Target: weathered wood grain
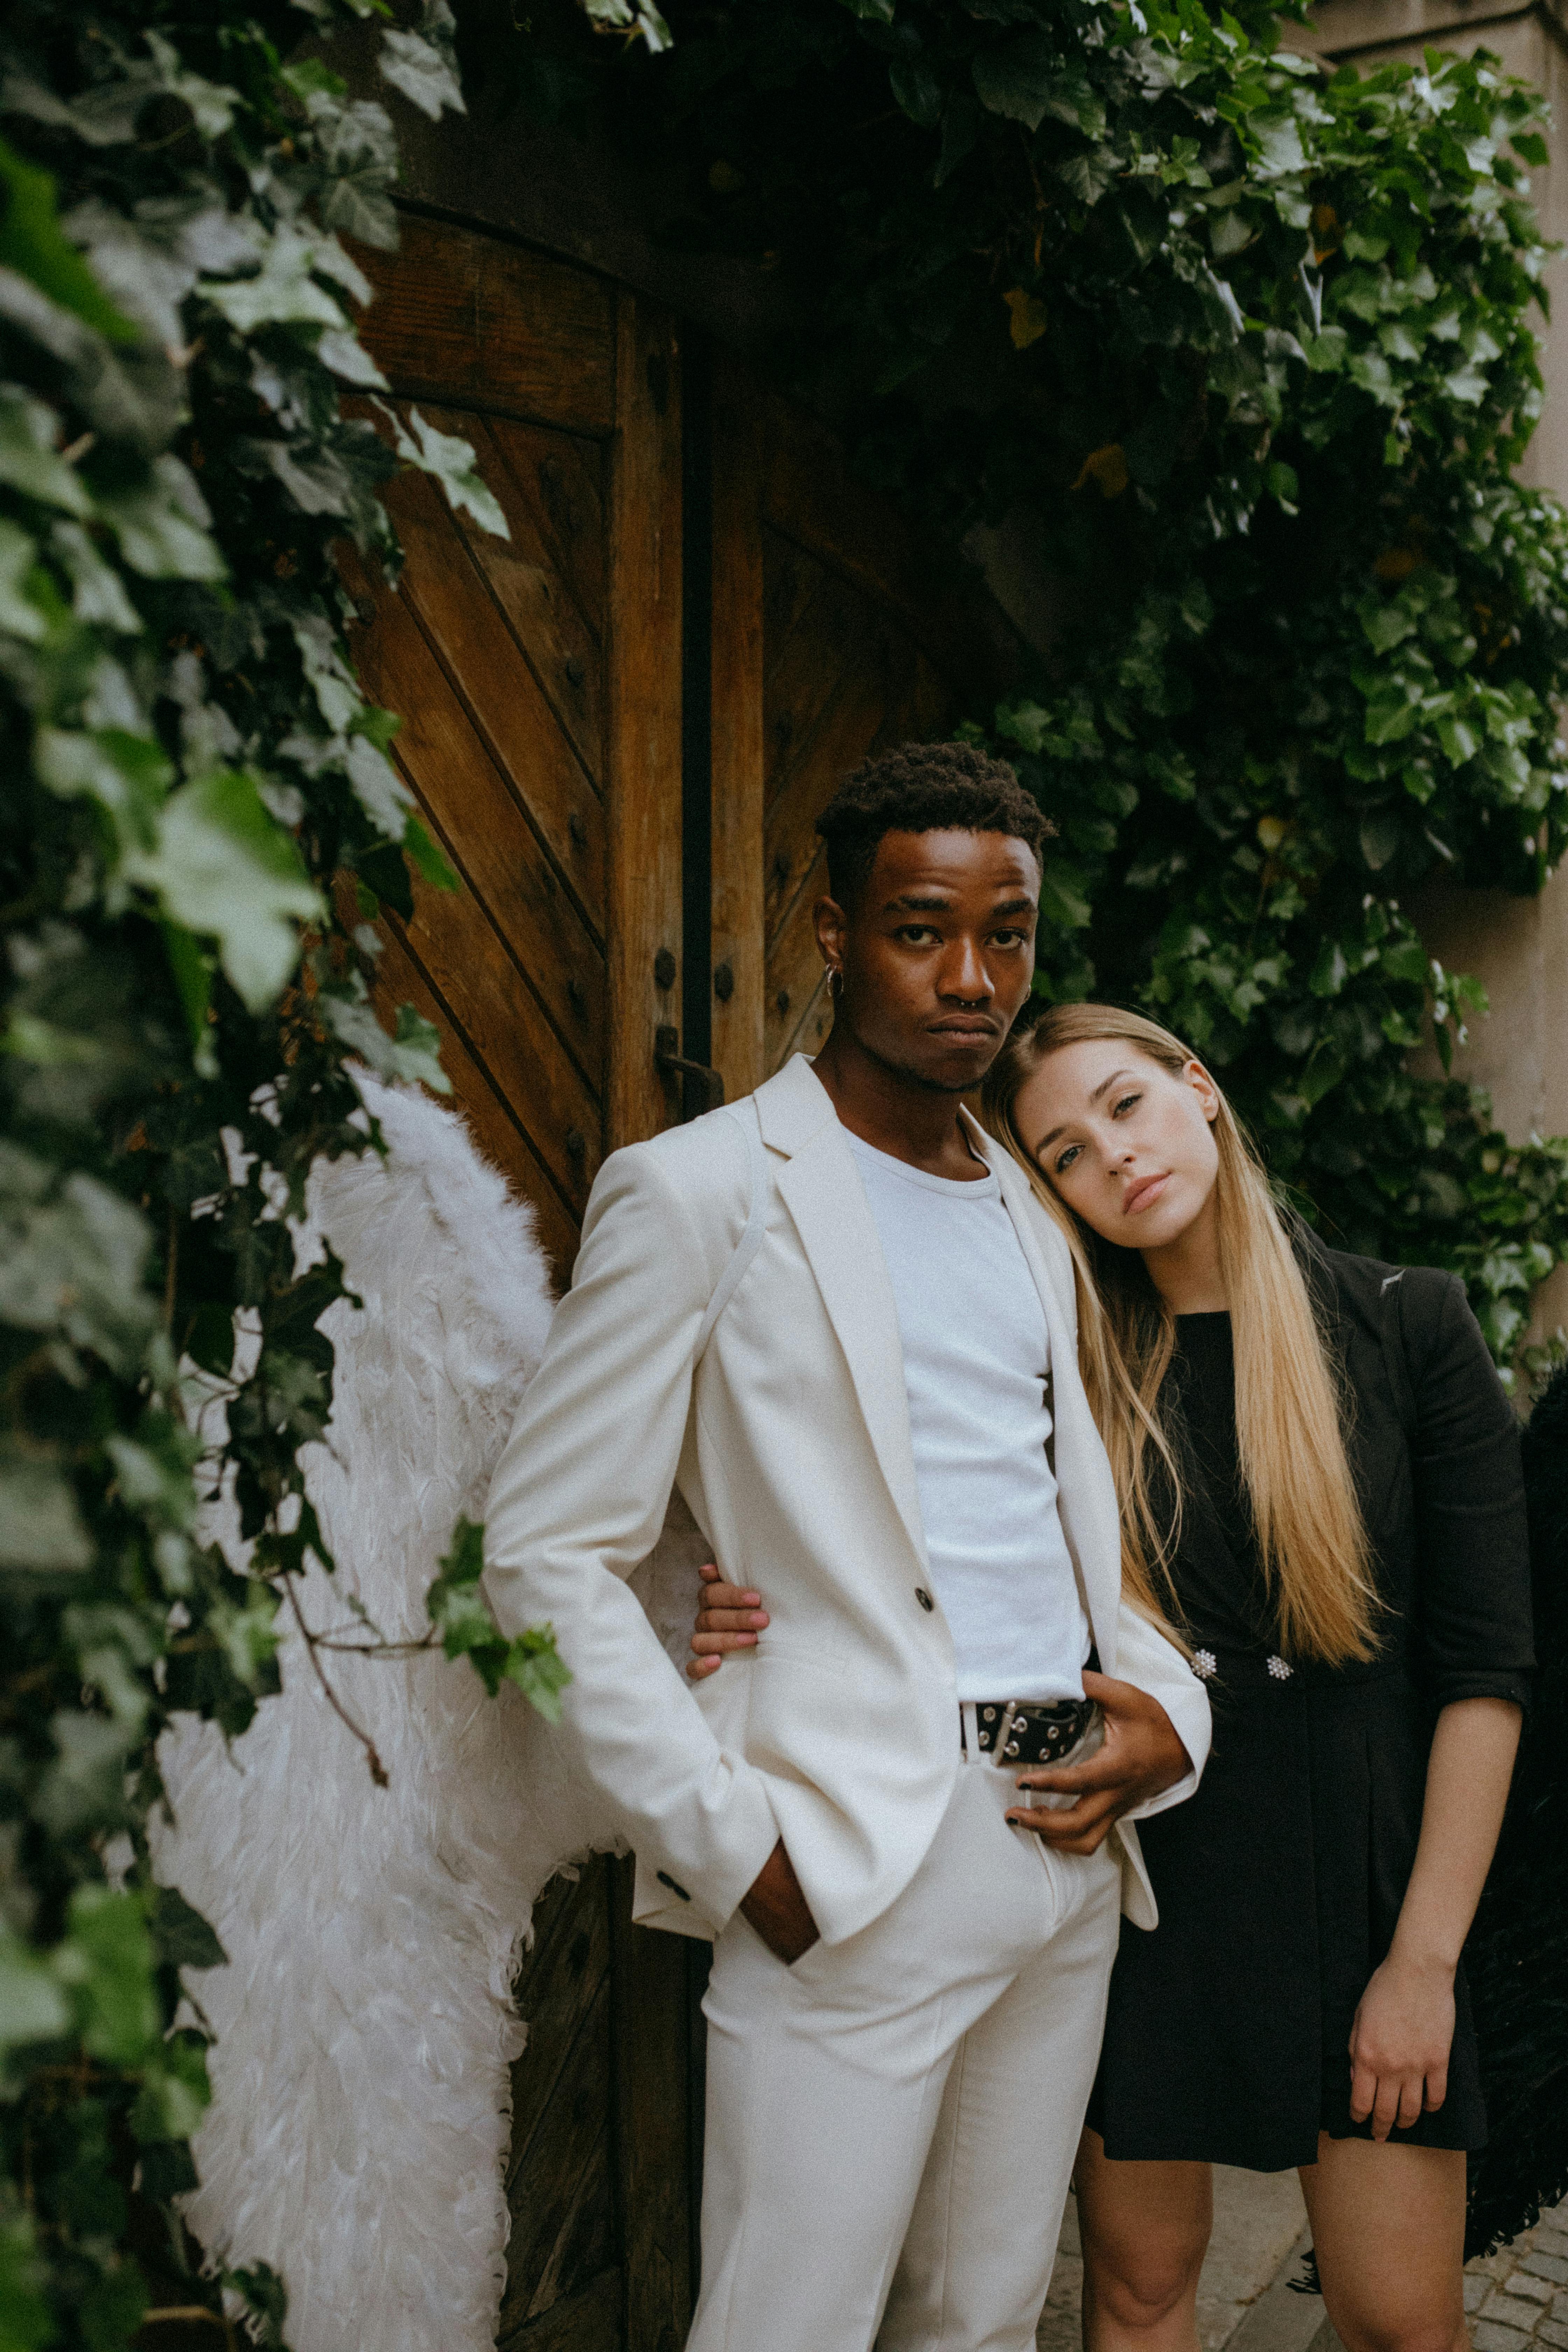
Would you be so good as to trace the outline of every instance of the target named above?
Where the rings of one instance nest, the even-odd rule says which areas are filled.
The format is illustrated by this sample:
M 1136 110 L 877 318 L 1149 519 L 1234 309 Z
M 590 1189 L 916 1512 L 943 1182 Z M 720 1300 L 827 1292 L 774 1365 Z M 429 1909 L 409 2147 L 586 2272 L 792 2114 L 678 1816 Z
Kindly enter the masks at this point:
M 630 1919 L 631 1864 L 614 1865 L 621 1884 L 612 1908 L 616 2084 L 627 2291 L 626 2321 L 628 2352 L 679 2352 L 692 2309 L 690 2201 L 697 2185 L 689 2179 L 687 2103 L 689 2079 L 689 2016 L 683 1938 L 632 1927 Z
M 793 549 L 771 530 L 764 537 L 769 574 L 782 566 L 792 580 L 812 583 L 810 594 L 791 598 L 784 627 L 768 626 L 764 693 L 767 804 L 771 814 L 778 795 L 799 767 L 825 710 L 848 669 L 862 671 L 872 666 L 877 646 L 896 633 L 912 646 L 906 634 L 861 591 Z
M 377 296 L 362 324 L 362 337 L 398 394 L 488 409 L 591 435 L 606 435 L 613 427 L 615 293 L 603 278 L 489 234 L 403 213 L 401 247 L 392 254 L 356 245 L 354 251 Z
M 610 1966 L 610 1880 L 608 1862 L 596 1856 L 584 1866 L 578 1880 L 556 1879 L 534 1907 L 535 1944 L 514 1984 L 518 2010 L 528 2024 L 528 2043 L 511 2069 L 512 2135 L 507 2178 L 509 2199 L 516 2197 L 524 2175 L 533 2168 L 539 2126 L 570 2067 L 570 2053 L 608 1976 Z
M 505 826 L 509 839 L 521 824 L 538 837 L 525 852 L 534 899 L 558 901 L 559 913 L 545 916 L 551 951 L 585 985 L 571 940 L 567 909 L 575 898 L 595 955 L 602 945 L 605 918 L 605 822 L 601 803 L 490 591 L 486 573 L 457 529 L 435 484 L 413 474 L 399 481 L 388 500 L 407 559 L 399 590 L 368 589 L 374 617 L 360 667 L 368 685 L 402 691 L 406 707 L 397 750 L 405 765 L 420 771 L 432 794 L 460 831 L 460 791 L 445 787 L 430 761 L 453 758 L 455 739 L 468 732 L 478 739 L 495 782 L 488 797 L 510 799 L 517 821 Z M 568 1043 L 582 1050 L 574 1019 L 567 1026 Z M 464 776 L 474 771 L 471 750 L 460 763 Z
M 619 2266 L 605 2271 L 573 2295 L 563 2297 L 541 2316 L 498 2334 L 497 2352 L 624 2352 L 623 2310 L 626 2288 Z
M 765 830 L 765 925 L 770 951 L 804 892 L 814 898 L 826 887 L 820 838 L 816 832 L 816 820 L 846 775 L 871 751 L 888 747 L 892 660 L 886 634 L 873 639 L 863 658 L 847 660 L 837 686 L 770 811 Z
M 599 643 L 605 637 L 607 564 L 606 488 L 607 444 L 493 416 L 487 420 L 489 435 L 521 494 L 533 503 L 540 530 L 550 550 L 552 562 L 568 583 L 587 625 Z
M 397 1006 L 407 1002 L 440 1033 L 442 1066 L 452 1085 L 451 1105 L 462 1113 L 479 1149 L 536 1212 L 538 1237 L 549 1258 L 558 1290 L 566 1287 L 578 1245 L 576 1214 L 491 1076 L 472 1054 L 458 1025 L 410 951 L 395 919 L 387 918 L 381 926 L 384 946 L 372 1003 L 384 1026 L 394 1032 Z
M 541 520 L 536 501 L 527 496 L 497 441 L 491 420 L 468 416 L 463 411 L 431 410 L 432 419 L 449 431 L 468 430 L 475 441 L 484 478 L 502 507 L 511 536 L 506 541 L 486 531 L 467 514 L 457 520 L 473 562 L 516 638 L 566 740 L 570 743 L 595 792 L 602 792 L 604 776 L 604 666 L 598 631 L 586 615 Z M 570 447 L 569 436 L 537 432 L 532 437 L 542 444 Z M 598 445 L 586 445 L 602 464 L 604 452 Z
M 520 792 L 420 625 L 422 582 L 411 573 L 405 592 L 377 596 L 374 626 L 365 632 L 360 653 L 361 676 L 369 690 L 405 716 L 393 754 L 450 856 L 517 966 L 531 1004 L 523 1026 L 530 1049 L 542 1060 L 571 1057 L 582 1083 L 597 1097 L 605 1063 L 606 989 L 604 956 L 528 820 Z M 461 895 L 430 894 L 416 885 L 416 911 L 426 930 L 469 927 Z M 508 736 L 510 756 L 526 761 L 531 740 L 538 740 L 542 757 L 561 740 L 546 710 L 531 732 Z M 462 642 L 464 622 L 450 611 L 450 593 L 436 584 L 430 593 L 446 627 Z M 490 707 L 504 702 L 505 678 L 479 688 Z M 530 1127 L 545 1097 L 518 1101 L 518 1113 Z M 512 650 L 513 677 L 524 666 Z
M 764 1076 L 763 752 L 763 591 L 760 458 L 754 388 L 736 360 L 723 354 L 716 364 L 713 411 L 711 721 L 711 958 L 715 977 L 711 1055 L 731 1101 L 755 1089 Z
M 879 606 L 897 614 L 942 670 L 964 681 L 967 691 L 981 701 L 1003 688 L 1016 661 L 1016 637 L 994 602 L 955 556 L 935 549 L 889 503 L 850 474 L 840 444 L 819 422 L 775 397 L 770 400 L 764 432 L 764 510 L 768 522 L 871 595 Z
M 679 1023 L 681 929 L 681 474 L 679 356 L 673 322 L 628 292 L 618 297 L 616 435 L 611 465 L 609 690 L 609 1061 L 605 1130 L 610 1148 L 657 1133 L 679 1114 L 675 1090 L 655 1067 L 655 1030 L 663 1023 Z M 668 958 L 666 986 L 656 979 L 656 959 Z

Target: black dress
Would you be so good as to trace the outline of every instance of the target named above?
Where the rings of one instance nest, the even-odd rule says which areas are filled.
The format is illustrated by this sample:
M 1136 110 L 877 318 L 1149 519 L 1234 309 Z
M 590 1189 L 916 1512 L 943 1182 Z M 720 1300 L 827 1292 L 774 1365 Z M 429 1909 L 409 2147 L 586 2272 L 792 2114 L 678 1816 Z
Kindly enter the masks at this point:
M 1387 1610 L 1377 1659 L 1339 1670 L 1285 1658 L 1264 1584 L 1237 1465 L 1230 1323 L 1226 1314 L 1182 1317 L 1163 1406 L 1182 1453 L 1186 1507 L 1173 1576 L 1215 1711 L 1212 1755 L 1196 1796 L 1139 1827 L 1161 1919 L 1152 1932 L 1123 1927 L 1089 2120 L 1113 2159 L 1201 2159 L 1266 2171 L 1314 2162 L 1320 2135 L 1370 2137 L 1350 2119 L 1348 2042 L 1357 2002 L 1391 1942 L 1416 1850 L 1432 1725 L 1442 1705 L 1479 1695 L 1526 1701 L 1531 1657 L 1528 1553 L 1516 1423 L 1456 1276 L 1394 1268 L 1312 1247 L 1304 1265 L 1321 1323 L 1342 1363 L 1352 1410 L 1347 1445 Z M 1447 2102 L 1393 2139 L 1469 2150 L 1486 2139 L 1474 2032 L 1462 1966 Z

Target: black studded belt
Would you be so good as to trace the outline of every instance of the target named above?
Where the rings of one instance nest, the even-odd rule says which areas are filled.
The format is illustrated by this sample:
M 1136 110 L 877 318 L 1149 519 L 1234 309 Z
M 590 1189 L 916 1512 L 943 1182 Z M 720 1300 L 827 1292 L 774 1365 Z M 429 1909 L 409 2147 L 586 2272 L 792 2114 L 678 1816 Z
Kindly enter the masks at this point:
M 1047 1764 L 1057 1762 L 1077 1746 L 1095 1721 L 1098 1710 L 1093 1702 L 1087 1700 L 1047 1702 L 980 1702 L 975 1708 L 979 1749 L 1010 1764 Z

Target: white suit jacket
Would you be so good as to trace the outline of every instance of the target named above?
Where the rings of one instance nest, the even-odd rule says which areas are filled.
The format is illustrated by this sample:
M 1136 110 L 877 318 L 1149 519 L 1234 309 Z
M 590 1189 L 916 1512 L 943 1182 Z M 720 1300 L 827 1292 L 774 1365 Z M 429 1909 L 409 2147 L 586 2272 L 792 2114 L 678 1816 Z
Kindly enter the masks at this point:
M 929 1848 L 960 1768 L 954 1649 L 926 1563 L 895 1303 L 876 1227 L 846 1134 L 807 1060 L 799 1056 L 745 1102 L 613 1154 L 592 1188 L 574 1276 L 496 1474 L 487 1509 L 485 1590 L 504 1633 L 549 1621 L 571 1675 L 562 1727 L 573 1767 L 608 1798 L 637 1857 L 635 1916 L 645 1924 L 708 1937 L 723 1928 L 782 1834 L 823 1938 L 833 1944 L 868 1925 L 902 1892 Z M 1117 1496 L 1078 1371 L 1072 1273 L 1066 1245 L 1005 1152 L 972 1125 L 973 1145 L 997 1172 L 1049 1326 L 1060 1517 L 1103 1668 L 1156 1696 L 1201 1772 L 1211 1737 L 1208 1701 L 1179 1652 L 1121 1600 Z M 626 1580 L 657 1542 L 674 1487 L 679 1489 L 728 1577 L 763 1591 L 772 1622 L 757 1647 L 695 1686 L 671 1663 Z M 694 1363 L 705 1311 L 748 1222 L 753 1159 L 741 1119 L 759 1122 L 769 1189 L 763 1241 Z M 1133 1827 L 1121 1824 L 1124 1911 L 1145 1927 L 1157 1917 Z

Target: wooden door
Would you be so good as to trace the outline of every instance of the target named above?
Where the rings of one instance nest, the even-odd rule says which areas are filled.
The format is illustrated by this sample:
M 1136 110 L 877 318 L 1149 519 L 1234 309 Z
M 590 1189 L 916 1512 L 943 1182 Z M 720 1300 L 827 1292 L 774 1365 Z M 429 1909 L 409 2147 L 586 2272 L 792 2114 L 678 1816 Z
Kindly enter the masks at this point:
M 504 541 L 456 516 L 426 477 L 405 475 L 388 497 L 407 560 L 397 592 L 376 588 L 345 558 L 362 618 L 354 648 L 368 693 L 404 717 L 393 754 L 462 888 L 450 895 L 415 882 L 412 917 L 384 917 L 380 1009 L 410 1001 L 437 1027 L 455 1096 L 482 1147 L 532 1204 L 560 1281 L 569 1276 L 583 1206 L 604 1153 L 675 1116 L 675 1095 L 655 1066 L 655 1032 L 679 999 L 681 948 L 681 386 L 674 323 L 594 275 L 490 236 L 409 215 L 399 254 L 362 256 L 378 289 L 366 335 L 400 408 L 470 441 L 510 527 Z M 545 1892 L 518 1990 L 530 2042 L 514 2072 L 509 2273 L 498 2343 L 509 2352 L 676 2352 L 690 2303 L 685 1960 L 669 1940 L 631 1928 L 626 1867 L 603 1858 Z
M 827 1002 L 811 910 L 826 888 L 825 860 L 815 821 L 844 775 L 867 756 L 903 741 L 938 739 L 962 717 L 984 717 L 1016 666 L 1016 642 L 998 606 L 955 562 L 924 544 L 899 513 L 847 474 L 839 445 L 820 426 L 782 401 L 761 394 L 744 368 L 721 357 L 713 410 L 712 863 L 714 980 L 726 1000 L 714 1005 L 713 1056 L 734 1094 L 750 1090 L 796 1052 L 814 1052 L 828 1027 Z
M 842 773 L 874 747 L 938 731 L 994 686 L 997 632 L 942 583 L 900 521 L 847 478 L 834 444 L 668 316 L 590 272 L 482 231 L 408 214 L 397 255 L 361 254 L 378 291 L 365 332 L 401 409 L 470 441 L 510 527 L 504 541 L 454 515 L 426 477 L 404 476 L 388 497 L 407 559 L 395 593 L 343 560 L 360 614 L 355 650 L 367 691 L 404 718 L 392 753 L 462 887 L 455 896 L 415 883 L 412 915 L 384 917 L 379 1007 L 412 1002 L 441 1032 L 444 1066 L 479 1144 L 536 1209 L 542 1238 L 564 1282 L 588 1191 L 604 1152 L 679 1119 L 700 1098 L 658 1064 L 661 1030 L 738 1097 L 821 1033 L 825 1014 L 809 910 L 822 879 L 814 820 Z M 679 2352 L 690 2314 L 700 2166 L 702 1948 L 629 1925 L 629 1865 L 605 1858 L 544 1891 L 517 1991 L 530 2040 L 514 2071 L 509 2273 L 498 2338 L 500 2352 Z

